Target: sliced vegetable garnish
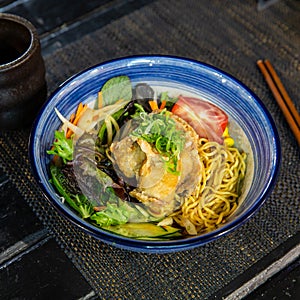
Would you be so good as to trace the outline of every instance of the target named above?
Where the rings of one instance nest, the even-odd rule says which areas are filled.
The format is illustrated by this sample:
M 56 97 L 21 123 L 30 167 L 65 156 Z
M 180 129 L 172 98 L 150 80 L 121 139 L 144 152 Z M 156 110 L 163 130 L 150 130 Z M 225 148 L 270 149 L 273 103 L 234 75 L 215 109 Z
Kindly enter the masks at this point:
M 80 104 L 79 104 L 75 115 L 72 115 L 70 119 L 70 122 L 76 126 L 78 123 L 80 118 L 83 114 L 87 108 L 88 107 L 87 104 L 83 105 L 81 101 Z M 70 138 L 73 133 L 73 132 L 69 127 L 66 133 L 66 137 L 69 138 Z
M 150 108 L 151 106 L 152 111 L 158 110 L 158 106 L 156 101 L 152 100 L 149 101 Z
M 198 98 L 187 97 L 179 96 L 179 98 L 172 110 L 172 112 L 180 117 L 190 124 L 193 127 L 200 137 L 207 138 L 211 141 L 215 141 L 223 145 L 222 135 L 228 123 L 228 117 L 225 112 L 215 105 L 211 103 Z
M 75 125 L 68 120 L 55 108 L 55 111 L 61 121 L 62 121 L 63 125 L 66 125 L 66 127 L 71 129 L 75 134 L 76 135 L 79 137 L 80 136 L 84 133 L 84 130 L 83 130 L 79 127 Z
M 133 238 L 150 238 L 148 239 L 154 238 L 152 239 L 159 238 L 166 238 L 170 239 L 174 234 L 174 238 L 175 237 L 181 236 L 180 231 L 180 229 L 170 226 L 158 226 L 152 223 L 128 223 L 120 225 L 104 227 L 105 230 L 111 231 L 120 235 Z

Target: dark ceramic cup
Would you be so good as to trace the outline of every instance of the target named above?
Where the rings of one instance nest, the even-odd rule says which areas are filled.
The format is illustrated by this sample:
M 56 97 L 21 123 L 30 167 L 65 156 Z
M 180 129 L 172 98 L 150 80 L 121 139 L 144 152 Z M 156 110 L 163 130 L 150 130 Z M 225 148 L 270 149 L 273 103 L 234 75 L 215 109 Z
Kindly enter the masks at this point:
M 41 52 L 40 41 L 35 27 L 27 20 L 21 17 L 10 14 L 0 13 L 0 129 L 17 129 L 27 127 L 31 125 L 37 113 L 47 96 L 47 87 L 45 79 L 45 67 Z

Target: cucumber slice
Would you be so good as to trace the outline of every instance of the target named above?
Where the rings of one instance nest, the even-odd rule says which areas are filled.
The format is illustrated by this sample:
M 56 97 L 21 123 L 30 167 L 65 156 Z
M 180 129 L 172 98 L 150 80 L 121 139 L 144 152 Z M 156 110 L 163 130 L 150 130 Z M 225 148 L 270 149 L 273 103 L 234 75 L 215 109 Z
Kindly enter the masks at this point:
M 124 236 L 134 238 L 154 238 L 168 236 L 168 237 L 173 235 L 171 234 L 179 233 L 180 229 L 169 226 L 158 226 L 152 223 L 128 223 L 124 224 L 112 226 L 102 227 L 104 229 L 115 233 Z
M 154 237 L 142 237 L 136 238 L 141 240 L 156 241 L 164 241 L 177 239 L 182 237 L 182 236 L 181 232 L 174 232 L 174 233 L 162 236 Z

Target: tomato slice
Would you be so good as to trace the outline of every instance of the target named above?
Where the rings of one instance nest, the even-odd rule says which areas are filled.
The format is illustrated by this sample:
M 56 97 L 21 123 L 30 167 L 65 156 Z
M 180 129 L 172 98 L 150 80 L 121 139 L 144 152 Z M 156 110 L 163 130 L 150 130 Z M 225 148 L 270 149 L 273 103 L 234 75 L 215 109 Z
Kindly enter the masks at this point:
M 179 96 L 178 100 L 172 109 L 172 112 L 180 117 L 188 123 L 193 127 L 200 137 L 206 138 L 211 141 L 215 141 L 223 145 L 222 135 L 228 123 L 228 117 L 226 113 L 218 107 L 211 103 L 198 98 Z

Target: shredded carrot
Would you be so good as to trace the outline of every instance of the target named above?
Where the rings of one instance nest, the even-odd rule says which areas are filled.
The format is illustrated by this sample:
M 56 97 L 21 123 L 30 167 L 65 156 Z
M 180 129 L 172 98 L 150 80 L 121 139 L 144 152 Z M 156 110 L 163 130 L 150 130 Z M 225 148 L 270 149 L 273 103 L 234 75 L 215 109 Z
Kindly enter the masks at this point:
M 160 108 L 160 110 L 164 109 L 166 105 L 167 101 L 165 100 L 164 99 L 161 103 Z
M 53 163 L 56 165 L 58 165 L 59 160 L 59 156 L 57 155 L 53 155 Z
M 75 118 L 75 114 L 73 112 L 70 117 L 70 122 L 72 123 L 73 122 Z
M 77 109 L 76 113 L 75 118 L 79 115 L 83 108 L 83 106 L 82 102 L 80 102 L 77 108 Z
M 70 138 L 73 132 L 70 128 L 68 128 L 66 134 L 66 138 Z
M 83 105 L 80 101 L 80 105 L 79 103 L 75 116 L 73 113 L 70 118 L 70 122 L 76 126 L 80 118 L 87 108 L 87 104 Z M 70 138 L 73 132 L 69 127 L 66 134 L 66 138 Z
M 149 102 L 150 108 L 151 106 L 152 111 L 159 109 L 158 108 L 157 102 L 153 100 L 150 100 Z
M 77 125 L 80 118 L 87 108 L 87 104 L 83 105 L 85 106 L 82 106 L 81 110 L 77 113 L 75 118 L 73 122 L 71 122 L 75 125 Z
M 94 211 L 99 212 L 105 209 L 107 207 L 103 206 L 95 206 L 94 208 L 93 206 Z

